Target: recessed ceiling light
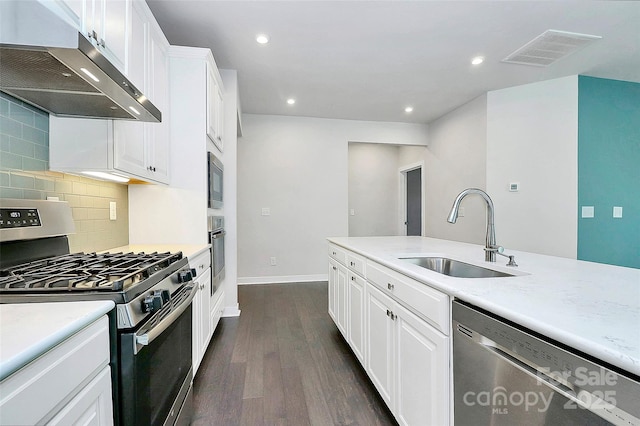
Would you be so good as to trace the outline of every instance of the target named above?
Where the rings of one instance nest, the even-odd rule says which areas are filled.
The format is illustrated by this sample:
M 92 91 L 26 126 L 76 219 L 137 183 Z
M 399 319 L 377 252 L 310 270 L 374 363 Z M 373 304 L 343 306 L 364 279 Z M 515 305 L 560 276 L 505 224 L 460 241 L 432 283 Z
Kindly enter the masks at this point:
M 295 104 L 296 100 L 292 98 L 290 98 L 286 100 L 287 104 L 291 105 Z
M 269 38 L 267 35 L 263 34 L 260 34 L 256 36 L 256 41 L 260 44 L 265 44 L 269 42 Z
M 407 113 L 411 113 L 413 111 L 413 107 L 412 106 L 409 106 L 405 107 L 404 111 Z
M 473 66 L 474 65 L 478 65 L 482 63 L 483 63 L 484 59 L 485 58 L 481 56 L 477 56 L 473 58 L 471 62 Z

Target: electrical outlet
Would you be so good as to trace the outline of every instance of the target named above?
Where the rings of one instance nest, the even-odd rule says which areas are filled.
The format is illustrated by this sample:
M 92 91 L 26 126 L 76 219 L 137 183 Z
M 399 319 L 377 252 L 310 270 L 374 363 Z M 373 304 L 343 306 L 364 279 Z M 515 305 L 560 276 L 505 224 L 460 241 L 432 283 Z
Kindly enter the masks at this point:
M 271 266 L 275 266 L 277 265 L 277 261 L 275 256 L 274 256 L 270 258 L 270 264 Z
M 270 208 L 266 207 L 268 208 L 262 208 L 261 211 L 261 215 L 264 216 L 269 216 L 270 214 Z

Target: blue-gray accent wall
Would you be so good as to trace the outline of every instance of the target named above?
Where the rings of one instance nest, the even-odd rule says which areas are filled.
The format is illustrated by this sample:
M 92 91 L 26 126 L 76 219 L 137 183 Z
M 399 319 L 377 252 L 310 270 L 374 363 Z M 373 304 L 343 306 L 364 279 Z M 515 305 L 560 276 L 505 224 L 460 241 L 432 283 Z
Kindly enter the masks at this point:
M 630 82 L 579 76 L 578 85 L 578 246 L 577 259 L 628 267 L 640 268 L 640 84 Z M 581 211 L 583 206 L 594 206 L 594 218 L 582 218 Z M 613 218 L 614 206 L 622 207 L 622 218 Z

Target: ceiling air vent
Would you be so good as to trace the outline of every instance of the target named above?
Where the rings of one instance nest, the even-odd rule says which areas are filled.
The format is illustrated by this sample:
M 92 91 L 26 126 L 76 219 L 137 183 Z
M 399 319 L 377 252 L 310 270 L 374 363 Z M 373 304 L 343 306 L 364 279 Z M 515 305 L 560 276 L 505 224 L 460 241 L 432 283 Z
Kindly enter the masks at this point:
M 582 34 L 553 30 L 548 30 L 543 33 L 508 56 L 501 62 L 545 67 L 572 54 L 593 42 L 602 38 L 598 36 Z

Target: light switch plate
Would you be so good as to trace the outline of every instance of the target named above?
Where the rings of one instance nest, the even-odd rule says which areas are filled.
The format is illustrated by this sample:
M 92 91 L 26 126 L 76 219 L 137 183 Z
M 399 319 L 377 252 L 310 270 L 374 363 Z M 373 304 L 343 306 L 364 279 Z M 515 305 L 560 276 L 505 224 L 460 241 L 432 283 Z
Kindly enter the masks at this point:
M 594 216 L 594 206 L 582 206 L 581 217 L 584 218 L 593 218 Z
M 623 216 L 623 207 L 619 206 L 614 206 L 613 209 L 613 218 L 622 218 Z
M 109 203 L 109 216 L 111 221 L 115 221 L 117 218 L 116 202 L 114 201 L 113 201 Z
M 270 214 L 270 208 L 262 208 L 261 213 L 262 216 L 269 216 Z

